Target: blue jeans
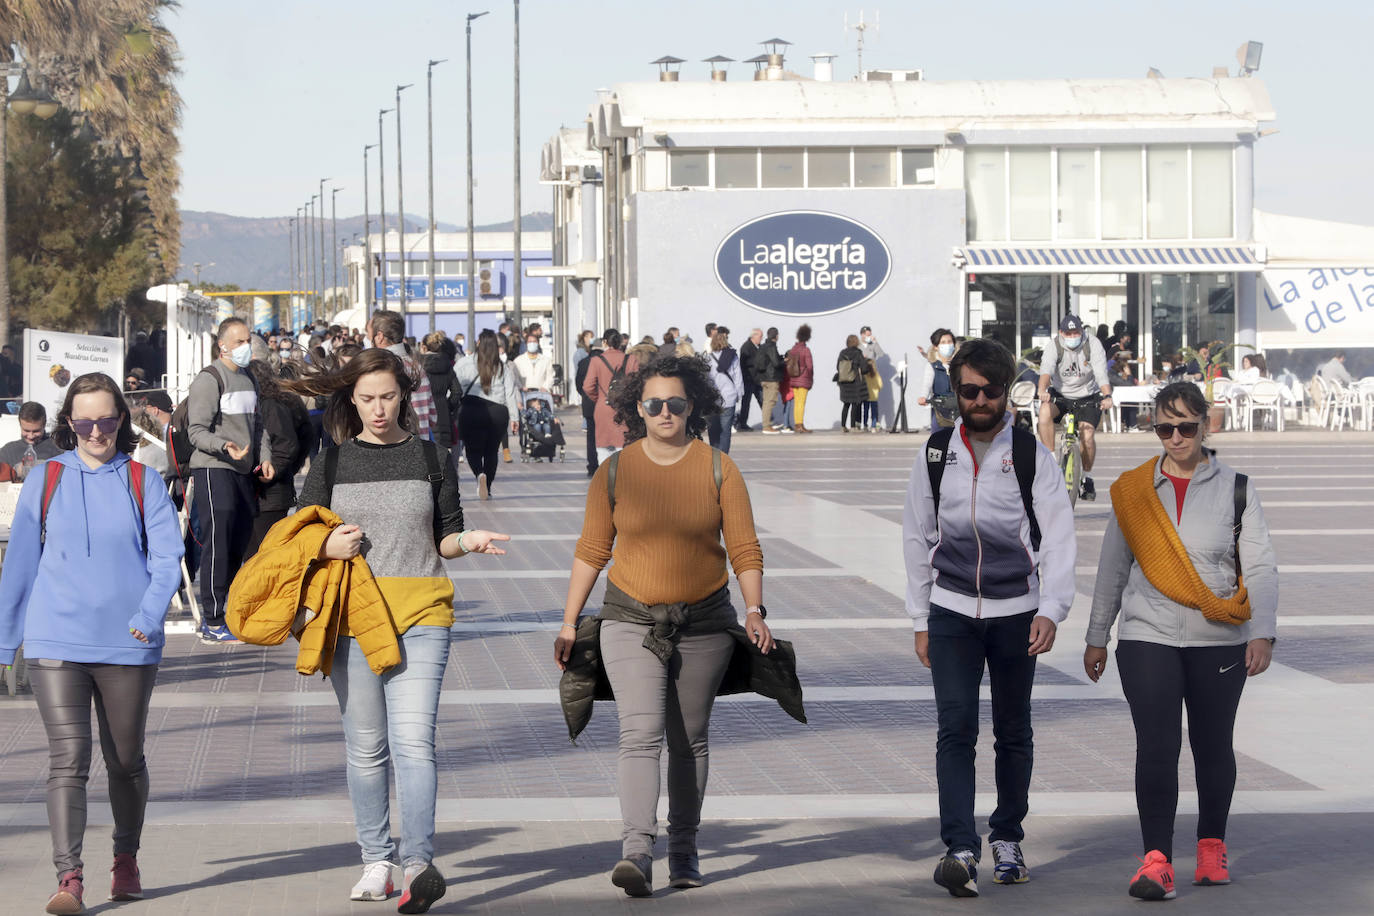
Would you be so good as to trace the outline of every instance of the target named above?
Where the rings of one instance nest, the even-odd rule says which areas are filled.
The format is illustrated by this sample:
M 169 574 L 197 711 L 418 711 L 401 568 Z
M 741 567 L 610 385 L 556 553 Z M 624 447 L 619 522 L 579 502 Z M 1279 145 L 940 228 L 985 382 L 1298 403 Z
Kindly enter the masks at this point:
M 722 409 L 720 413 L 714 416 L 709 420 L 708 435 L 710 445 L 728 454 L 730 450 L 735 415 L 736 411 L 733 405 Z
M 990 840 L 1023 840 L 1022 823 L 1028 811 L 1028 794 L 1034 758 L 1030 698 L 1037 657 L 1026 654 L 1033 611 L 1009 617 L 975 619 L 932 605 L 929 620 L 929 653 L 937 710 L 938 729 L 936 763 L 942 840 L 951 852 L 966 849 L 978 856 L 982 846 L 974 820 L 975 782 L 975 750 L 979 729 L 979 690 L 986 664 L 991 686 L 997 804 L 989 820 Z
M 441 685 L 450 649 L 450 632 L 443 626 L 414 626 L 400 637 L 401 662 L 380 676 L 373 673 L 354 639 L 340 636 L 335 652 L 331 678 L 341 711 L 346 744 L 347 782 L 354 810 L 356 831 L 364 862 L 389 861 L 397 853 L 390 826 L 388 764 L 393 750 L 397 800 L 401 811 L 401 865 L 427 864 L 432 861 L 437 787 L 435 732 Z

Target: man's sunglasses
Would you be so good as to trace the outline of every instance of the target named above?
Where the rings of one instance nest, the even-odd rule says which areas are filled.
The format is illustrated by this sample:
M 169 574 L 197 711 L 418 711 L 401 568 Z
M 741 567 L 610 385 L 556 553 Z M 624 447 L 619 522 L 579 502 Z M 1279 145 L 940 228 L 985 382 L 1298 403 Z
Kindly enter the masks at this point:
M 81 438 L 90 438 L 94 429 L 98 427 L 101 433 L 105 435 L 111 435 L 119 428 L 121 417 L 106 417 L 95 420 L 85 419 L 74 419 L 69 421 L 72 428 Z
M 662 398 L 650 398 L 642 401 L 641 405 L 647 416 L 653 417 L 659 415 L 665 405 L 673 416 L 682 416 L 686 411 L 689 403 L 687 399 L 682 397 L 671 397 L 666 399 Z
M 962 384 L 957 387 L 957 393 L 963 399 L 969 401 L 975 401 L 981 391 L 990 402 L 1001 398 L 1007 389 L 1003 386 L 992 384 L 987 384 L 980 386 L 972 384 Z
M 1186 422 L 1177 424 L 1165 423 L 1155 424 L 1153 429 L 1161 440 L 1167 440 L 1172 438 L 1176 430 L 1183 438 L 1188 439 L 1194 438 L 1198 433 L 1200 426 L 1199 422 Z

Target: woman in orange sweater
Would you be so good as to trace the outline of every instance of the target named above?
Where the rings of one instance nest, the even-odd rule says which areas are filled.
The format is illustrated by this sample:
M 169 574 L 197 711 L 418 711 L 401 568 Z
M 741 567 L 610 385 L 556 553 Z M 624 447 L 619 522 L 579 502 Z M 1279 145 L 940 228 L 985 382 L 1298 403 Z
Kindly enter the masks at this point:
M 733 652 L 734 638 L 725 631 L 739 625 L 728 591 L 727 556 L 734 569 L 746 608 L 745 631 L 764 654 L 774 646 L 762 601 L 763 561 L 745 483 L 734 461 L 699 440 L 711 416 L 720 410 L 720 400 L 700 359 L 668 357 L 630 376 L 615 400 L 616 422 L 627 425 L 629 445 L 611 461 L 602 462 L 589 487 L 582 533 L 576 547 L 562 627 L 554 649 L 559 668 L 567 667 L 581 612 L 601 570 L 612 560 L 601 616 L 600 656 L 616 698 L 620 725 L 618 779 L 623 821 L 623 857 L 612 870 L 612 882 L 632 897 L 652 894 L 652 849 L 656 837 L 660 752 L 666 733 L 668 749 L 668 843 L 670 884 L 680 889 L 701 886 L 696 839 L 708 770 L 708 723 L 714 699 Z

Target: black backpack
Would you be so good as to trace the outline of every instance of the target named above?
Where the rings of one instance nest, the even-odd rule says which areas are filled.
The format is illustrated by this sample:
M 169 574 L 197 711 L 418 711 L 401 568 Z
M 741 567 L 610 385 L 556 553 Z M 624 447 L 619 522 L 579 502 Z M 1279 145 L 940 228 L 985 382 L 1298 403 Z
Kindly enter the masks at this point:
M 1036 452 L 1037 441 L 1033 434 L 1019 427 L 1012 427 L 1012 457 L 1023 504 L 1029 523 L 1032 549 L 1038 552 L 1041 542 L 1041 532 L 1034 509 L 1032 488 L 1035 474 Z M 937 520 L 940 500 L 940 486 L 946 458 L 954 428 L 942 428 L 931 435 L 927 443 L 926 452 L 927 467 Z
M 628 362 L 628 356 L 624 356 L 618 368 L 613 368 L 602 352 L 596 355 L 612 373 L 603 397 L 605 403 L 610 404 L 614 402 L 624 381 L 626 367 Z
M 191 477 L 190 461 L 194 448 L 190 440 L 188 428 L 189 424 L 188 414 L 189 390 L 188 395 L 174 409 L 166 432 L 169 455 L 169 469 L 180 480 L 184 482 Z M 214 377 L 217 387 L 217 406 L 225 390 L 225 384 L 222 376 L 212 363 L 201 370 L 201 374 L 208 373 Z M 218 405 L 216 411 L 216 419 L 220 418 Z

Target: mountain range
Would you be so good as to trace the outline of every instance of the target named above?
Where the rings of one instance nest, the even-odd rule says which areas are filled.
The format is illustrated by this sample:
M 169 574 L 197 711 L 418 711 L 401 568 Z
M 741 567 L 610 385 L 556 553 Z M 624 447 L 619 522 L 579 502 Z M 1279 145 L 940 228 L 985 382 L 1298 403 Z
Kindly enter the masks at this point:
M 181 215 L 181 263 L 177 279 L 197 282 L 196 264 L 200 266 L 199 283 L 235 284 L 244 289 L 287 289 L 291 287 L 291 226 L 289 218 L 252 218 L 212 212 L 182 210 Z M 364 227 L 364 216 L 358 215 L 337 219 L 337 234 L 340 239 L 361 237 Z M 548 231 L 552 225 L 552 215 L 546 211 L 524 214 L 522 228 L 529 231 Z M 407 232 L 422 232 L 425 218 L 406 214 Z M 476 226 L 475 231 L 511 231 L 514 221 Z M 464 227 L 436 220 L 439 232 L 462 232 Z M 378 229 L 375 215 L 372 229 Z M 333 261 L 331 253 L 329 260 L 331 273 Z M 394 228 L 394 219 L 387 224 Z

